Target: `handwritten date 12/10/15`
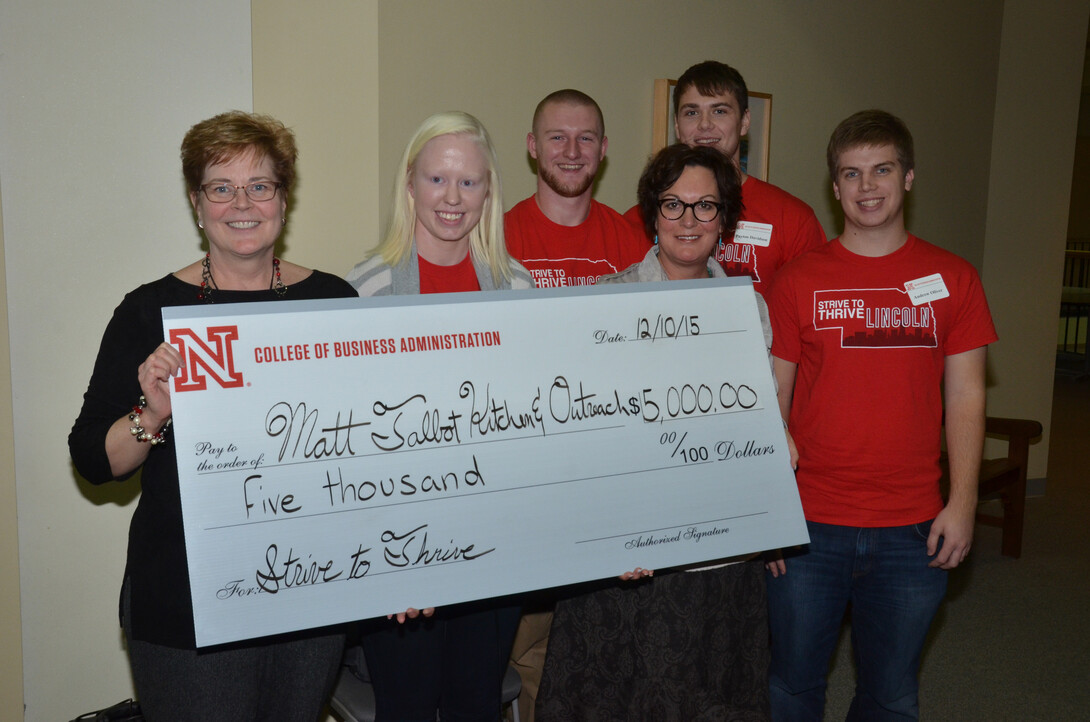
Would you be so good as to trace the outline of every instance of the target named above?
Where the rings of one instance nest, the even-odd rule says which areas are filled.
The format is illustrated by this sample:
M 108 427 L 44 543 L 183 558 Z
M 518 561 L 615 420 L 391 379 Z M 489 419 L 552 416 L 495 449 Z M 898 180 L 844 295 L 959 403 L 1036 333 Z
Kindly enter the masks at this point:
M 700 334 L 699 315 L 683 315 L 679 317 L 659 314 L 653 319 L 641 317 L 637 319 L 636 334 L 637 339 L 654 341 L 663 338 L 678 338 L 688 336 L 696 336 Z
M 643 317 L 637 318 L 635 340 L 650 341 L 666 338 L 679 338 L 689 336 L 698 336 L 700 332 L 699 315 L 683 315 L 679 317 L 659 314 L 654 319 Z M 623 343 L 630 339 L 624 334 L 601 329 L 595 331 L 593 335 L 596 344 L 609 343 Z

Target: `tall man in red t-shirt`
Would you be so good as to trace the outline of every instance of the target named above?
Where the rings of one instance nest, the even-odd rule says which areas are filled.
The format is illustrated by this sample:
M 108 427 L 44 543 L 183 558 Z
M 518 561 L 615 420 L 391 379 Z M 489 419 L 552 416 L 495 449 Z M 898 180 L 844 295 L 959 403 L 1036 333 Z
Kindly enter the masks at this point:
M 857 112 L 835 128 L 826 153 L 834 192 L 845 214 L 842 236 L 786 265 L 777 275 L 768 300 L 774 332 L 772 354 L 781 410 L 798 449 L 797 481 L 811 541 L 801 552 L 769 565 L 768 591 L 772 642 L 770 694 L 774 720 L 821 720 L 828 665 L 848 603 L 859 678 L 849 719 L 917 719 L 919 658 L 928 629 L 945 593 L 947 572 L 966 559 L 972 540 L 984 430 L 986 346 L 997 339 L 977 271 L 964 260 L 906 232 L 902 204 L 915 179 L 912 138 L 902 121 L 882 110 Z M 940 440 L 944 408 L 951 483 L 947 502 L 940 495 Z
M 716 257 L 728 276 L 751 276 L 756 291 L 765 294 L 772 278 L 782 265 L 804 252 L 823 244 L 827 238 L 812 209 L 805 203 L 778 187 L 743 173 L 742 198 L 744 207 L 733 236 L 723 238 L 716 250 Z M 748 89 L 741 74 L 731 66 L 715 61 L 705 61 L 688 68 L 678 80 L 673 92 L 676 137 L 679 141 L 691 146 L 714 146 L 740 167 L 742 139 L 749 131 Z M 643 230 L 637 205 L 625 213 L 625 218 Z
M 547 95 L 536 108 L 531 131 L 527 136 L 527 149 L 537 164 L 537 186 L 535 195 L 520 202 L 505 214 L 505 237 L 509 253 L 526 267 L 539 288 L 595 284 L 599 276 L 618 272 L 642 260 L 651 245 L 620 214 L 592 198 L 593 184 L 608 145 L 601 110 L 594 100 L 580 91 L 565 88 Z

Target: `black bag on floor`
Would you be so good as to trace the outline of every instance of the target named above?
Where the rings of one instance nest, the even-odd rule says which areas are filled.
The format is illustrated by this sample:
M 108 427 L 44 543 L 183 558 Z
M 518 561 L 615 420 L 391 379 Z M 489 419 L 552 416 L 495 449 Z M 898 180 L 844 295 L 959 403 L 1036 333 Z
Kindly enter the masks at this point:
M 83 714 L 76 718 L 71 722 L 145 722 L 139 703 L 130 698 L 104 709 Z

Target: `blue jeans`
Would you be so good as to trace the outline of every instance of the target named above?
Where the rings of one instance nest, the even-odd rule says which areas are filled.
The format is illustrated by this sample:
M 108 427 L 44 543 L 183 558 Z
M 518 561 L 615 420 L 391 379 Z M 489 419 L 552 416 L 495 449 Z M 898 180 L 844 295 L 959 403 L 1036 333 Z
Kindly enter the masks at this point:
M 769 575 L 767 586 L 771 635 L 770 695 L 773 720 L 777 722 L 816 721 L 822 720 L 828 665 L 837 642 L 846 607 L 851 604 L 852 643 L 859 678 L 847 720 L 918 720 L 918 671 L 921 652 L 931 622 L 946 592 L 947 572 L 930 566 L 925 544 L 932 522 L 899 527 L 859 528 L 807 522 L 811 541 L 801 554 L 786 558 L 787 573 L 775 579 Z

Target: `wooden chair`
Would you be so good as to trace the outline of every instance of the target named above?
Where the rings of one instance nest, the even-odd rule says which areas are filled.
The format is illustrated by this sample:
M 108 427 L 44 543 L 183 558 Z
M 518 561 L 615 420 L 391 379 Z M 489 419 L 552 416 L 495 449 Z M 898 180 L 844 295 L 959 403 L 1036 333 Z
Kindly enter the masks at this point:
M 982 500 L 998 493 L 1002 506 L 1001 514 L 997 515 L 978 511 L 976 518 L 978 523 L 1002 528 L 1001 552 L 1005 557 L 1020 558 L 1022 545 L 1028 464 L 1028 452 L 1030 441 L 1042 433 L 1042 424 L 1033 420 L 995 417 L 986 417 L 985 432 L 987 436 L 1007 438 L 1007 456 L 982 460 L 979 476 L 979 495 Z M 948 488 L 948 469 L 943 457 L 944 489 Z

